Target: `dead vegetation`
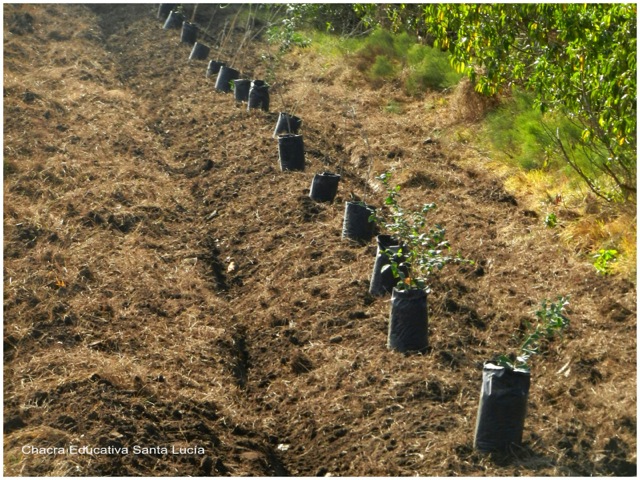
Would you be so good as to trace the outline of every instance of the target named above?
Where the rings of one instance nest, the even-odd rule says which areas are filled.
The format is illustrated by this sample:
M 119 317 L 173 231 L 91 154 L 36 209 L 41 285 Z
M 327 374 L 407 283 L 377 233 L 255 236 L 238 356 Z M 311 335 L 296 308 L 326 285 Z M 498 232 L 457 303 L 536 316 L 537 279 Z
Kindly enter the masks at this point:
M 440 132 L 456 116 L 444 95 L 410 100 L 388 86 L 373 92 L 351 72 L 345 80 L 326 78 L 304 50 L 284 56 L 277 87 L 305 122 L 306 172 L 279 172 L 273 129 L 277 113 L 245 112 L 227 95 L 215 93 L 204 62 L 187 62 L 189 47 L 179 43 L 178 31 L 162 31 L 153 5 L 6 5 L 4 12 L 4 475 L 128 475 L 393 476 L 634 475 L 636 471 L 636 290 L 628 281 L 597 276 L 592 266 L 577 259 L 495 179 L 469 164 Z M 396 168 L 408 202 L 434 201 L 453 247 L 477 263 L 453 268 L 434 281 L 429 299 L 430 349 L 426 355 L 397 355 L 385 349 L 389 302 L 367 295 L 375 248 L 340 240 L 344 201 L 368 194 L 367 202 L 380 204 L 383 193 L 367 175 L 370 161 L 373 174 Z M 506 457 L 482 456 L 471 449 L 483 361 L 517 344 L 517 329 L 543 298 L 571 295 L 571 327 L 563 341 L 553 343 L 534 367 L 523 448 Z M 71 444 L 120 448 L 127 446 L 203 446 L 206 454 L 54 455 L 25 455 L 22 446 L 67 446 Z M 314 204 L 307 197 L 313 173 L 330 169 L 343 175 L 335 204 Z M 384 113 L 385 95 L 405 102 L 402 116 Z M 257 41 L 246 52 L 260 72 L 259 54 L 268 47 Z M 201 5 L 196 19 L 206 24 L 215 5 Z

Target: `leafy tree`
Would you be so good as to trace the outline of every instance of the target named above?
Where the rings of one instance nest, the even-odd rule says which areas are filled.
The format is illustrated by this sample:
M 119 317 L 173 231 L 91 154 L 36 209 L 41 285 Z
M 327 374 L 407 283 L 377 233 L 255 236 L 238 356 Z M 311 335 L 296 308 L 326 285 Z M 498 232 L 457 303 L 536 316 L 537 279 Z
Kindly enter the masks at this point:
M 288 17 L 294 19 L 299 26 L 306 25 L 319 30 L 324 30 L 342 35 L 350 35 L 356 33 L 361 33 L 363 24 L 353 4 L 327 3 L 325 4 L 317 3 L 288 4 Z
M 394 25 L 400 28 L 422 22 L 426 27 L 426 35 L 433 39 L 435 45 L 451 53 L 453 67 L 471 77 L 480 93 L 491 95 L 513 86 L 520 86 L 535 92 L 536 106 L 543 111 L 564 115 L 582 131 L 578 139 L 564 137 L 560 131 L 549 131 L 564 158 L 598 196 L 610 200 L 615 198 L 636 201 L 636 31 L 636 4 L 427 4 L 418 11 L 415 6 L 397 5 L 380 6 Z M 355 9 L 367 18 L 374 19 L 369 5 Z M 576 160 L 575 151 L 581 151 L 589 160 L 587 165 Z

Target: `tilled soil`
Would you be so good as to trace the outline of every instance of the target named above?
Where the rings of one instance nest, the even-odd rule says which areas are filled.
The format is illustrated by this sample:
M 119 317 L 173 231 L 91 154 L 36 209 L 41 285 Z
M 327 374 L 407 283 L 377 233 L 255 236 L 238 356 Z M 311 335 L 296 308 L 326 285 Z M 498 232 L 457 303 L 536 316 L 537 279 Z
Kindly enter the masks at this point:
M 592 265 L 563 248 L 535 212 L 528 210 L 477 162 L 471 162 L 463 145 L 438 134 L 450 121 L 454 92 L 410 100 L 389 84 L 374 91 L 348 63 L 325 66 L 310 50 L 297 50 L 281 56 L 259 36 L 235 58 L 249 79 L 272 77 L 271 112 L 250 111 L 213 87 L 214 78 L 205 79 L 206 61 L 187 61 L 191 47 L 180 43 L 179 30 L 163 30 L 154 5 L 4 5 L 4 474 L 15 476 L 66 475 L 453 476 L 636 475 L 636 288 L 630 281 L 597 275 Z M 376 244 L 362 245 L 341 239 L 344 203 L 356 197 L 381 207 L 384 193 L 374 176 L 393 168 L 407 206 L 435 201 L 434 222 L 444 225 L 454 250 L 476 263 L 447 267 L 432 283 L 429 298 L 429 350 L 424 354 L 402 355 L 386 349 L 390 298 L 368 295 Z M 543 299 L 569 294 L 571 328 L 534 360 L 523 446 L 508 455 L 481 455 L 472 448 L 483 361 L 518 346 L 523 327 Z M 285 108 L 302 117 L 307 166 L 304 172 L 281 172 L 276 139 L 272 137 L 278 110 Z M 339 171 L 342 176 L 335 203 L 316 203 L 307 196 L 314 172 Z M 216 5 L 200 5 L 195 21 L 206 26 Z M 211 32 L 233 16 L 235 7 L 217 11 Z M 401 116 L 384 110 L 389 97 L 403 102 Z M 69 454 L 71 446 L 104 449 L 93 454 Z M 237 26 L 231 45 L 245 33 Z M 47 453 L 32 453 L 30 447 L 49 448 Z

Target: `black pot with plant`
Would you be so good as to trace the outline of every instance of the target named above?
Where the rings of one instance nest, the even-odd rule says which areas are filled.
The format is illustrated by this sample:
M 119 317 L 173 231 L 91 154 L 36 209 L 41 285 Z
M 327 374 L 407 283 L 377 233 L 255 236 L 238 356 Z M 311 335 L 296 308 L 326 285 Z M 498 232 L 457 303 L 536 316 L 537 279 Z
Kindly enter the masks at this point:
M 181 42 L 186 43 L 190 45 L 194 45 L 197 39 L 198 32 L 198 28 L 196 24 L 189 22 L 185 20 L 182 25 L 181 36 Z
M 305 169 L 305 153 L 303 136 L 301 135 L 286 134 L 288 135 L 280 135 L 278 139 L 279 163 L 282 171 L 293 171 L 291 170 L 302 171 Z
M 298 117 L 284 112 L 280 112 L 276 124 L 273 135 L 274 139 L 280 134 L 290 133 L 297 134 L 302 124 L 302 120 Z
M 349 201 L 345 203 L 345 211 L 343 221 L 342 238 L 356 241 L 362 243 L 369 242 L 374 235 L 375 231 L 375 225 L 371 219 L 375 214 L 375 207 L 367 204 L 363 201 Z
M 247 108 L 248 110 L 261 108 L 264 111 L 268 112 L 270 104 L 269 87 L 264 80 L 253 80 L 249 91 Z
M 240 73 L 239 71 L 227 66 L 222 66 L 220 69 L 216 80 L 215 89 L 222 92 L 227 93 L 231 92 L 231 82 L 236 79 L 240 78 Z
M 331 172 L 322 172 L 313 176 L 309 197 L 317 202 L 331 202 L 334 200 L 337 193 L 339 182 L 341 177 L 339 174 L 335 174 Z
M 542 301 L 541 308 L 535 312 L 538 322 L 534 330 L 528 323 L 525 339 L 516 354 L 499 356 L 493 360 L 484 364 L 479 406 L 474 438 L 474 448 L 482 453 L 497 452 L 507 452 L 514 446 L 521 445 L 524 428 L 530 384 L 530 358 L 539 353 L 543 344 L 552 340 L 556 335 L 560 335 L 569 324 L 569 320 L 565 314 L 565 308 L 569 303 L 567 297 L 559 297 L 556 302 Z
M 195 42 L 189 57 L 189 60 L 206 60 L 208 56 L 210 51 L 210 47 L 204 44 L 199 42 Z
M 177 7 L 177 4 L 159 4 L 158 12 L 157 15 L 158 19 L 162 19 L 165 22 L 168 16 L 171 11 L 172 10 Z
M 386 173 L 378 177 L 387 189 L 387 196 L 384 203 L 387 211 L 374 216 L 373 220 L 397 240 L 399 247 L 395 249 L 387 248 L 384 252 L 388 258 L 388 264 L 382 267 L 381 272 L 391 271 L 395 281 L 392 295 L 388 341 L 388 348 L 401 352 L 426 351 L 428 344 L 427 326 L 428 320 L 427 306 L 428 278 L 450 263 L 469 262 L 459 257 L 453 257 L 446 254 L 450 247 L 445 238 L 445 229 L 436 224 L 430 228 L 427 224 L 427 219 L 430 212 L 437 207 L 434 203 L 424 205 L 419 209 L 409 212 L 399 204 L 401 186 L 389 186 L 391 174 Z
M 184 15 L 181 11 L 177 10 L 172 10 L 167 17 L 163 27 L 166 30 L 174 28 L 180 28 L 184 20 Z
M 251 80 L 247 79 L 234 79 L 233 82 L 234 97 L 236 102 L 247 102 L 249 97 L 249 92 Z
M 381 296 L 391 293 L 396 283 L 396 280 L 393 274 L 392 269 L 387 266 L 390 265 L 390 255 L 397 264 L 402 263 L 402 258 L 399 252 L 402 249 L 399 241 L 391 235 L 382 234 L 377 236 L 377 251 L 370 283 L 369 293 L 374 296 Z M 406 275 L 406 268 L 404 270 Z
M 210 60 L 207 67 L 206 76 L 208 78 L 213 75 L 217 75 L 220 71 L 221 67 L 226 65 L 225 63 L 217 60 Z
M 415 352 L 424 353 L 428 350 L 428 327 L 427 290 L 415 288 L 399 289 L 394 287 L 392 293 L 391 300 L 390 319 L 388 332 L 387 347 L 392 350 L 403 353 Z

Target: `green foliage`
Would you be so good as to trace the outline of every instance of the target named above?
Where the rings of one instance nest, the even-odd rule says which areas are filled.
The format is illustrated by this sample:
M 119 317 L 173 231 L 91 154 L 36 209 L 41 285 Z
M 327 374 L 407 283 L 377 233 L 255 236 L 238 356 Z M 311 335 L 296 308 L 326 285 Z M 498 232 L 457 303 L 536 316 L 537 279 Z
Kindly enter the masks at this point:
M 458 257 L 453 257 L 446 254 L 450 247 L 449 243 L 445 239 L 445 229 L 436 224 L 430 228 L 427 224 L 427 214 L 436 208 L 435 203 L 425 204 L 419 209 L 414 211 L 407 211 L 399 203 L 401 186 L 390 186 L 391 173 L 388 172 L 377 177 L 387 187 L 387 196 L 384 202 L 390 213 L 385 217 L 380 215 L 378 211 L 371 215 L 370 221 L 375 221 L 399 241 L 401 247 L 397 252 L 387 251 L 383 252 L 389 257 L 390 264 L 384 267 L 383 270 L 390 269 L 397 280 L 396 288 L 402 290 L 414 288 L 419 289 L 426 289 L 428 278 L 449 263 L 469 262 Z
M 594 256 L 594 265 L 597 271 L 602 274 L 606 275 L 610 273 L 611 263 L 616 261 L 618 256 L 619 251 L 612 249 L 600 249 Z
M 359 67 L 361 71 L 366 71 L 370 79 L 376 83 L 382 80 L 388 81 L 403 78 L 406 91 L 410 94 L 417 95 L 429 89 L 438 90 L 443 90 L 456 84 L 462 76 L 453 70 L 450 64 L 448 54 L 428 46 L 416 43 L 416 39 L 405 32 L 394 34 L 387 30 L 378 28 L 365 38 L 360 48 L 356 51 L 355 55 L 359 60 Z
M 594 157 L 587 154 L 580 146 L 581 130 L 564 116 L 551 112 L 543 113 L 534 108 L 534 93 L 514 88 L 509 97 L 503 98 L 499 106 L 487 114 L 483 123 L 481 138 L 488 140 L 492 155 L 507 163 L 525 170 L 540 170 L 560 173 L 570 179 L 577 189 L 583 183 L 582 177 L 564 161 L 564 157 L 553 132 L 559 132 L 567 141 L 564 146 L 565 151 L 569 153 L 582 171 L 587 173 L 593 182 L 598 182 L 603 190 L 609 182 L 607 176 L 593 166 L 591 161 Z M 599 157 L 598 162 L 606 162 L 606 157 Z
M 528 332 L 516 356 L 501 355 L 497 358 L 496 363 L 501 366 L 511 369 L 519 369 L 528 371 L 530 367 L 528 362 L 531 357 L 540 353 L 540 349 L 544 342 L 552 339 L 557 335 L 562 335 L 563 330 L 569 326 L 569 320 L 565 314 L 565 310 L 569 303 L 568 297 L 558 297 L 557 302 L 553 302 L 549 303 L 546 299 L 541 302 L 541 308 L 535 312 L 538 322 L 534 330 L 531 332 L 531 324 L 527 322 L 526 327 Z
M 279 49 L 281 53 L 291 49 L 293 47 L 299 47 L 303 48 L 309 46 L 310 40 L 302 34 L 296 30 L 296 22 L 292 19 L 286 18 L 281 21 L 280 25 L 272 25 L 267 31 L 267 38 L 269 43 L 279 45 Z
M 394 77 L 396 73 L 396 69 L 393 63 L 389 59 L 389 58 L 383 55 L 376 56 L 376 58 L 374 63 L 369 70 L 369 78 L 375 81 L 378 80 L 388 80 Z
M 294 20 L 298 28 L 308 28 L 338 34 L 344 36 L 357 34 L 362 32 L 363 28 L 362 22 L 353 4 L 331 3 L 300 3 L 296 4 L 288 4 L 287 17 Z
M 405 84 L 408 94 L 416 95 L 428 89 L 439 90 L 443 90 L 452 86 L 458 83 L 463 76 L 451 68 L 448 54 L 437 49 L 421 44 L 413 44 L 411 47 L 405 50 L 407 63 L 409 72 Z
M 407 32 L 401 32 L 392 36 L 393 42 L 393 47 L 395 51 L 396 56 L 404 61 L 407 59 L 409 50 L 416 45 L 416 38 L 411 36 Z
M 556 214 L 552 212 L 547 215 L 546 216 L 544 222 L 547 227 L 552 228 L 556 227 L 558 222 Z
M 492 95 L 511 85 L 520 85 L 535 93 L 535 104 L 542 112 L 553 111 L 561 113 L 582 131 L 579 140 L 582 153 L 590 159 L 590 168 L 608 176 L 613 182 L 620 198 L 636 201 L 636 8 L 635 4 L 431 4 L 424 7 L 424 18 L 428 33 L 435 38 L 435 45 L 451 52 L 453 64 L 457 70 L 466 74 L 475 82 L 477 91 Z M 557 132 L 550 131 L 567 162 L 597 195 L 611 200 L 613 196 L 564 148 L 568 141 Z
M 477 91 L 489 95 L 497 94 L 517 85 L 533 93 L 536 107 L 543 113 L 552 112 L 563 117 L 579 131 L 577 138 L 557 129 L 548 129 L 547 134 L 553 138 L 560 155 L 594 193 L 604 199 L 636 201 L 637 79 L 637 8 L 635 4 L 522 3 L 504 4 L 433 3 L 424 5 L 386 4 L 356 8 L 368 26 L 391 25 L 395 31 L 410 31 L 422 36 L 435 47 L 451 52 L 451 61 L 456 70 L 471 78 Z
M 389 31 L 382 29 L 376 29 L 364 39 L 362 47 L 358 50 L 357 55 L 370 61 L 379 56 L 385 56 L 389 58 L 398 59 L 397 51 L 394 45 L 394 37 Z
M 494 149 L 505 154 L 512 162 L 526 170 L 545 168 L 549 166 L 549 153 L 554 147 L 553 138 L 549 137 L 542 125 L 543 119 L 542 113 L 532 108 L 533 102 L 532 95 L 520 90 L 515 90 L 512 97 L 501 104 L 498 108 L 487 115 L 485 123 L 485 129 Z

